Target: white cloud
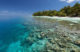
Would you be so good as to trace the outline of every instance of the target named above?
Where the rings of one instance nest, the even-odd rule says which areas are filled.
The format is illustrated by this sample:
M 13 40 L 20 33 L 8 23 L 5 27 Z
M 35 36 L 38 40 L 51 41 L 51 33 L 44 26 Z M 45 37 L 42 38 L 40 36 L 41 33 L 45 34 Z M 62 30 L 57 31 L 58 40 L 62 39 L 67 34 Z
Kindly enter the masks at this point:
M 75 1 L 76 0 L 67 0 L 67 3 L 71 3 Z
M 80 0 L 60 0 L 60 1 L 69 3 L 76 2 L 80 1 Z
M 0 15 L 7 16 L 25 16 L 30 15 L 26 12 L 18 11 L 0 11 Z

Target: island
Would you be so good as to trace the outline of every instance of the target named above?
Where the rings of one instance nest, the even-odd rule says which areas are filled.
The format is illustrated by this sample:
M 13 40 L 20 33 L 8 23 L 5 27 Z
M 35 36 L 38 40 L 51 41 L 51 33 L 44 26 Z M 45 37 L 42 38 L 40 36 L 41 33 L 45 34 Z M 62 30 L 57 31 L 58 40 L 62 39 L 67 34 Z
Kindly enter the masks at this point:
M 33 16 L 54 16 L 67 17 L 65 16 L 74 17 L 80 17 L 80 3 L 76 2 L 78 3 L 74 4 L 74 6 L 65 6 L 65 7 L 60 9 L 59 11 L 55 10 L 50 10 L 40 11 L 33 13 Z

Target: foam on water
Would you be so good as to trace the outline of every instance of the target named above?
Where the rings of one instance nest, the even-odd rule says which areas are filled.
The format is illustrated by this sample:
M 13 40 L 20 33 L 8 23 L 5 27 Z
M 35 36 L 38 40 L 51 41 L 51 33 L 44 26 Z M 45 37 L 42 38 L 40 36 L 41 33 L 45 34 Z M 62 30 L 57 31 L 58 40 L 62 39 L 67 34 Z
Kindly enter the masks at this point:
M 37 17 L 44 18 L 55 19 L 59 21 L 65 20 L 66 21 L 70 21 L 75 23 L 79 23 L 80 21 L 80 17 L 61 17 L 55 16 L 51 17 L 47 16 L 35 16 Z

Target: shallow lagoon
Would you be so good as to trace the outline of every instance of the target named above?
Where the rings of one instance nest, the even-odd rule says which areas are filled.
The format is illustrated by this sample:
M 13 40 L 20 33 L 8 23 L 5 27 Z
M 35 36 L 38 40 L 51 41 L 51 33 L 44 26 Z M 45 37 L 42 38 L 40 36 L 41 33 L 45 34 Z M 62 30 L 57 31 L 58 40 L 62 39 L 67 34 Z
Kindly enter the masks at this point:
M 72 22 L 74 21 L 62 20 L 50 19 L 46 18 L 30 17 L 25 17 L 15 16 L 11 17 L 13 16 L 8 16 L 7 18 L 9 17 L 9 19 L 2 19 L 0 22 L 0 52 L 80 52 L 79 48 L 80 50 L 80 23 Z M 0 16 L 5 18 L 7 17 L 2 16 Z

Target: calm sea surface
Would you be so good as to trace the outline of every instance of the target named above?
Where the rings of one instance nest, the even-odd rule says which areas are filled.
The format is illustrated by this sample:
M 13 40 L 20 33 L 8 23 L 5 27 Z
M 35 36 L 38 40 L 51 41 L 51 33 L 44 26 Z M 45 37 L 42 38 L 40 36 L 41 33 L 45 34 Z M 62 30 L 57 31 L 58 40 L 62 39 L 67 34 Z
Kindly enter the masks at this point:
M 32 17 L 28 17 L 14 16 L 6 16 L 8 17 L 4 16 L 0 16 L 0 52 L 6 52 L 7 47 L 8 49 L 9 43 L 10 45 L 13 41 L 14 42 L 18 41 L 20 35 L 24 35 L 24 32 L 28 32 L 26 28 L 26 31 L 25 28 L 22 24 L 25 22 L 27 22 L 27 23 L 32 20 Z M 26 27 L 27 27 L 27 26 L 26 25 Z
M 39 50 L 43 50 L 41 48 L 43 48 L 44 50 L 44 47 L 47 48 L 43 45 L 46 45 L 46 42 L 48 42 L 48 37 L 46 37 L 49 35 L 50 33 L 49 34 L 48 33 L 48 31 L 49 31 L 53 32 L 56 28 L 56 26 L 62 30 L 62 33 L 64 31 L 71 32 L 68 30 L 70 29 L 75 31 L 70 31 L 72 32 L 76 31 L 75 32 L 78 30 L 77 34 L 79 31 L 80 33 L 79 29 L 80 31 L 79 25 L 80 27 L 80 24 L 72 23 L 74 22 L 64 21 L 59 21 L 59 22 L 55 20 L 45 19 L 31 17 L 27 17 L 15 16 L 6 16 L 8 17 L 4 16 L 0 16 L 0 52 L 43 52 Z M 80 49 L 79 45 L 80 46 L 79 44 L 78 48 L 77 45 L 74 44 L 74 48 L 76 45 L 76 48 L 74 49 L 79 48 Z M 56 40 L 53 42 L 56 42 L 56 45 L 59 45 L 57 44 Z M 44 38 L 44 34 L 47 34 L 47 36 L 46 35 Z M 51 37 L 54 38 L 54 37 L 59 38 L 56 36 Z M 72 36 L 71 34 L 70 38 L 73 39 L 71 36 Z M 36 36 L 39 35 L 42 34 L 41 36 Z M 66 25 L 66 29 L 65 27 Z M 43 37 L 41 37 L 42 35 Z M 41 47 L 39 48 L 37 47 Z M 60 46 L 59 48 L 61 48 Z M 46 50 L 45 52 L 47 52 Z M 78 38 L 74 37 L 77 38 L 75 40 Z M 62 39 L 61 40 L 62 42 Z

